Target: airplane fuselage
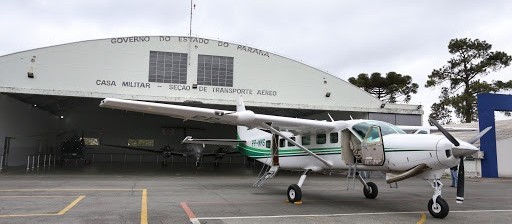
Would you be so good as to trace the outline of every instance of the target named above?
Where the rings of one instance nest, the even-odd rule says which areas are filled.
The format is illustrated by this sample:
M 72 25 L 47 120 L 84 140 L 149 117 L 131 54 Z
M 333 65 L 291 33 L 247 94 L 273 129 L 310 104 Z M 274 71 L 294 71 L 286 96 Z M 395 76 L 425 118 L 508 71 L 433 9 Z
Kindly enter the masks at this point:
M 400 172 L 408 170 L 422 163 L 427 165 L 430 169 L 435 170 L 445 169 L 457 165 L 458 159 L 454 157 L 451 152 L 452 145 L 444 136 L 438 135 L 406 134 L 390 134 L 383 136 L 385 161 L 383 165 L 370 166 L 362 165 L 358 165 L 358 170 L 394 172 Z M 310 170 L 318 172 L 324 170 L 346 170 L 350 167 L 342 155 L 342 151 L 345 150 L 342 146 L 342 136 L 341 132 L 336 132 L 325 135 L 326 139 L 317 140 L 318 135 L 311 135 L 306 138 L 311 142 L 305 146 L 310 150 L 332 164 L 331 167 L 314 158 L 299 148 L 280 138 L 279 151 L 279 168 L 294 170 Z M 270 142 L 272 135 L 268 134 L 254 139 L 247 139 L 247 144 L 239 144 L 238 149 L 244 154 L 268 165 L 272 165 Z M 292 136 L 299 143 L 304 144 L 302 135 Z

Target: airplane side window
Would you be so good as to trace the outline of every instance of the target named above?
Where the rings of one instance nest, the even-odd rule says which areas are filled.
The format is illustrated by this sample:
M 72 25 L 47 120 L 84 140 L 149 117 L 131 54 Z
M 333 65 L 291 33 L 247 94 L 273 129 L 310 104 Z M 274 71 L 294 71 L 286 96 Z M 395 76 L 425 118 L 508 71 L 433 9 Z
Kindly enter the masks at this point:
M 283 139 L 279 139 L 279 147 L 285 147 L 285 141 L 287 140 Z
M 270 148 L 271 146 L 271 140 L 266 140 L 266 148 Z
M 290 142 L 288 142 L 288 147 L 290 147 L 295 146 Z M 294 137 L 290 137 L 290 140 L 291 138 L 294 142 L 296 138 Z
M 330 143 L 338 143 L 338 133 L 336 132 L 332 133 L 330 133 Z
M 326 142 L 326 134 L 317 134 L 316 139 L 316 143 L 319 144 L 325 144 Z
M 311 143 L 311 136 L 307 135 L 308 136 L 302 136 L 302 145 L 310 145 Z

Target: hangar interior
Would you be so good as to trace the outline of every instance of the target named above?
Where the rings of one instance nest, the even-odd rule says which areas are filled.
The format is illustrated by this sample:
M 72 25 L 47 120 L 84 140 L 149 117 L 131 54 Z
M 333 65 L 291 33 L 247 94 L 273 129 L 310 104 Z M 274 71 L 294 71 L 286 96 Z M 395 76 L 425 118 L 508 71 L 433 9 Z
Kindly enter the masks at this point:
M 104 39 L 78 42 L 14 53 L 0 57 L 0 142 L 3 146 L 1 167 L 27 166 L 28 155 L 60 155 L 63 142 L 71 136 L 82 136 L 87 140 L 85 158 L 97 162 L 133 162 L 146 163 L 158 161 L 160 155 L 153 153 L 129 149 L 125 146 L 157 149 L 167 145 L 176 150 L 181 150 L 183 137 L 190 135 L 199 138 L 217 138 L 232 139 L 236 136 L 235 127 L 216 124 L 181 120 L 167 117 L 108 109 L 98 107 L 101 100 L 107 97 L 141 100 L 229 110 L 233 110 L 237 96 L 242 95 L 247 107 L 256 113 L 323 120 L 329 120 L 328 112 L 335 120 L 348 119 L 375 119 L 401 125 L 421 125 L 421 105 L 386 104 L 360 89 L 332 75 L 297 61 L 247 46 L 202 38 L 166 36 L 148 36 Z M 175 157 L 176 162 L 186 162 L 186 157 Z M 220 146 L 207 146 L 206 150 L 215 151 Z M 236 157 L 235 162 L 244 161 L 242 157 Z M 116 145 L 124 147 L 105 146 Z

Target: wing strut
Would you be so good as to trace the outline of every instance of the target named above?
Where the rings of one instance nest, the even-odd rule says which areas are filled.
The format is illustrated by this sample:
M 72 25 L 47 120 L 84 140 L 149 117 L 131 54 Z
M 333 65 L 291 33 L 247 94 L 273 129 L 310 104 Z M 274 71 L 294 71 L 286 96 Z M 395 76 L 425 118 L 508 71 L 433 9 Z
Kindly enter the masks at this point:
M 268 124 L 266 123 L 262 123 L 262 126 L 268 129 L 274 134 L 276 134 L 280 136 L 309 154 L 323 163 L 330 167 L 333 167 L 333 165 L 331 162 L 327 161 L 319 156 L 300 144 L 296 142 L 290 138 L 286 136 Z

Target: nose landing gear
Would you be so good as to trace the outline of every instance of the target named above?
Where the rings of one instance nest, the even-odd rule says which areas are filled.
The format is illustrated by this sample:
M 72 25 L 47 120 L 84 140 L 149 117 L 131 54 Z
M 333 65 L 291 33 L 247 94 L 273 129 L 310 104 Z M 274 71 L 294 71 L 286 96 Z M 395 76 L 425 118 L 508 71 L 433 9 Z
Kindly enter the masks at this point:
M 449 206 L 447 202 L 441 197 L 443 183 L 439 179 L 435 179 L 432 185 L 434 189 L 434 193 L 433 198 L 429 200 L 428 204 L 428 208 L 429 212 L 433 217 L 442 219 L 446 217 L 448 215 L 449 211 Z

